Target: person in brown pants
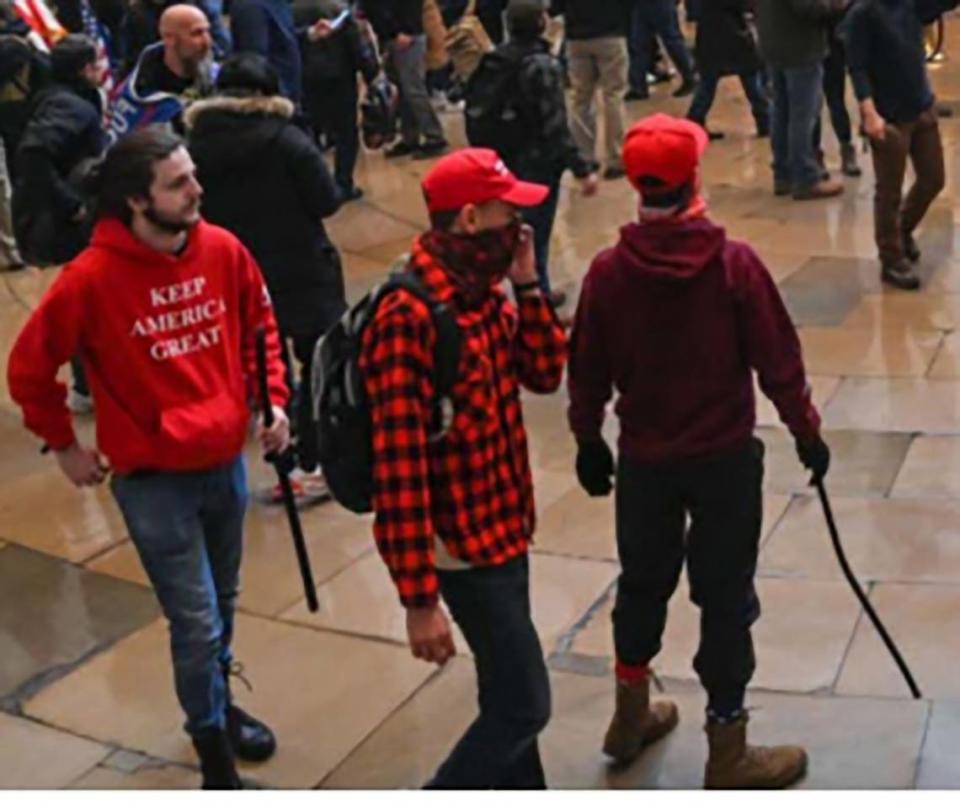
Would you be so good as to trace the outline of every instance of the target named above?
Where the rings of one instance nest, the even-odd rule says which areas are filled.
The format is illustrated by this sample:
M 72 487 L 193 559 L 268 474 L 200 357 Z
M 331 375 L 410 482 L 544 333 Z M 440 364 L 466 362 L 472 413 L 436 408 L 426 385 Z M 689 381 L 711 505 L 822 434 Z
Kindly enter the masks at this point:
M 914 267 L 922 257 L 913 234 L 945 183 L 943 152 L 933 92 L 928 81 L 923 44 L 923 26 L 958 4 L 957 0 L 856 0 L 841 27 L 841 36 L 845 39 L 849 70 L 860 107 L 864 132 L 870 141 L 876 176 L 875 205 L 875 233 L 884 281 L 901 289 L 917 290 L 921 283 Z M 914 169 L 916 179 L 904 200 L 902 195 L 908 157 Z

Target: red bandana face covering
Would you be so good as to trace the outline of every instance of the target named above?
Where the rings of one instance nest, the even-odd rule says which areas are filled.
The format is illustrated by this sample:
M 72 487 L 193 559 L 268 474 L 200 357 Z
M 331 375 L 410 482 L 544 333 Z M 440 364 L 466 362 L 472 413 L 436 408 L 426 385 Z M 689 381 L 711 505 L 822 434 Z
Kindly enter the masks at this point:
M 520 239 L 522 221 L 518 219 L 500 228 L 484 230 L 474 235 L 454 234 L 443 231 L 430 230 L 421 240 L 426 250 L 436 257 L 464 299 L 471 305 L 477 305 L 485 299 L 491 290 L 505 279 L 514 259 L 514 255 Z

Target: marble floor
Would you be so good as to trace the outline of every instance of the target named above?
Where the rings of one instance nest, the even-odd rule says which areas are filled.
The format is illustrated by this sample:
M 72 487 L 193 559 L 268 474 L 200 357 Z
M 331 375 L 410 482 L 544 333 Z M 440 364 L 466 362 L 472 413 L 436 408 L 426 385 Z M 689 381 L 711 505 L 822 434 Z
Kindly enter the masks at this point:
M 955 234 L 960 118 L 942 121 L 949 184 L 920 231 L 926 281 L 922 292 L 906 295 L 881 288 L 873 256 L 871 166 L 835 200 L 802 205 L 772 196 L 769 143 L 754 138 L 748 109 L 737 85 L 724 81 L 710 123 L 728 135 L 705 156 L 704 177 L 713 215 L 733 236 L 748 239 L 766 260 L 800 329 L 805 355 L 836 461 L 828 482 L 849 558 L 918 678 L 926 699 L 913 701 L 841 576 L 819 509 L 771 405 L 759 403 L 760 435 L 768 446 L 764 534 L 758 586 L 765 612 L 755 629 L 758 667 L 751 697 L 756 739 L 799 741 L 811 750 L 808 788 L 960 788 L 960 674 L 953 661 L 960 637 L 960 236 Z M 165 626 L 108 492 L 72 490 L 22 427 L 4 386 L 0 402 L 0 788 L 195 788 L 199 779 L 172 690 Z M 373 546 L 369 521 L 328 504 L 303 513 L 322 608 L 317 616 L 307 613 L 282 511 L 255 502 L 249 520 L 236 644 L 254 690 L 238 689 L 240 702 L 275 725 L 281 745 L 275 760 L 242 772 L 254 784 L 282 788 L 401 788 L 421 785 L 474 713 L 471 659 L 462 655 L 440 671 L 412 659 L 404 647 L 403 614 Z M 617 574 L 610 502 L 587 499 L 572 476 L 574 445 L 565 429 L 563 391 L 552 397 L 525 399 L 541 520 L 532 566 L 533 614 L 550 661 L 556 713 L 542 740 L 549 782 L 561 788 L 698 787 L 705 747 L 701 730 L 703 699 L 691 667 L 699 624 L 684 587 L 675 596 L 658 669 L 684 716 L 680 728 L 626 772 L 609 772 L 598 747 L 612 706 L 610 604 Z M 426 222 L 417 181 L 427 166 L 365 154 L 359 172 L 368 197 L 341 210 L 328 227 L 343 256 L 353 299 L 379 278 Z M 591 256 L 614 239 L 633 211 L 634 195 L 623 181 L 603 184 L 599 197 L 587 200 L 565 185 L 554 240 L 556 282 L 574 295 Z M 52 277 L 52 271 L 0 275 L 0 376 L 13 338 Z M 948 106 L 960 99 L 960 73 L 955 56 L 932 68 L 934 84 Z M 660 109 L 682 114 L 684 106 L 659 87 L 652 102 L 629 105 L 632 118 Z M 250 449 L 251 481 L 257 491 L 269 486 L 270 472 Z M 951 21 L 948 53 L 960 53 L 960 21 Z M 444 116 L 453 142 L 464 141 L 458 115 Z M 828 164 L 837 167 L 837 148 L 829 125 L 825 137 Z M 91 437 L 91 421 L 79 420 L 82 436 Z

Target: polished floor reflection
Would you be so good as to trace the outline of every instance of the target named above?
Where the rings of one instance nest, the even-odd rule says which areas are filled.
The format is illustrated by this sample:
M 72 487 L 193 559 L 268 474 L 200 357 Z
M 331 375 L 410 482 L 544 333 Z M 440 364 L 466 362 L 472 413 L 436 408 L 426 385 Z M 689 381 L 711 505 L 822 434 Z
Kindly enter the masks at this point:
M 871 166 L 838 199 L 806 205 L 772 197 L 769 143 L 754 138 L 748 109 L 738 87 L 725 81 L 710 122 L 728 136 L 708 150 L 703 173 L 713 215 L 734 236 L 749 240 L 768 264 L 797 323 L 835 459 L 829 485 L 852 563 L 928 695 L 913 702 L 839 572 L 817 504 L 770 403 L 759 402 L 760 435 L 767 447 L 765 522 L 758 586 L 765 613 L 755 628 L 759 664 L 751 698 L 756 736 L 803 742 L 812 754 L 806 788 L 960 788 L 960 675 L 953 663 L 960 636 L 960 286 L 960 237 L 955 233 L 960 119 L 942 120 L 949 184 L 917 237 L 924 250 L 924 290 L 911 296 L 882 288 L 874 259 Z M 0 787 L 118 789 L 195 787 L 199 778 L 173 696 L 164 624 L 108 491 L 74 492 L 24 431 L 4 386 L 0 394 L 0 780 Z M 307 613 L 282 510 L 255 502 L 249 518 L 237 643 L 254 691 L 239 690 L 243 703 L 276 726 L 281 748 L 275 760 L 243 773 L 254 784 L 273 787 L 417 787 L 469 722 L 475 706 L 472 664 L 460 638 L 461 655 L 441 671 L 413 661 L 404 648 L 404 617 L 372 542 L 369 522 L 330 505 L 308 509 L 304 517 L 322 610 Z M 617 573 L 612 504 L 585 497 L 572 475 L 574 447 L 565 425 L 565 392 L 525 400 L 541 522 L 531 566 L 534 616 L 551 666 L 556 709 L 542 746 L 549 780 L 554 787 L 696 787 L 702 778 L 702 697 L 691 668 L 699 624 L 684 583 L 672 602 L 668 632 L 656 667 L 681 706 L 679 729 L 625 772 L 609 772 L 598 748 L 612 705 L 610 606 Z M 354 299 L 380 278 L 426 221 L 417 181 L 428 165 L 366 154 L 359 178 L 367 198 L 340 211 L 328 228 L 343 253 L 349 294 Z M 564 189 L 554 241 L 554 280 L 573 297 L 592 254 L 612 242 L 633 212 L 635 197 L 626 182 L 603 183 L 599 197 L 584 200 L 571 182 Z M 31 270 L 0 276 L 0 370 L 14 337 L 54 274 Z M 935 87 L 949 106 L 960 97 L 960 72 L 950 58 L 933 69 Z M 659 87 L 652 102 L 629 105 L 633 117 L 660 109 L 682 114 L 684 106 Z M 256 493 L 269 486 L 270 472 L 250 448 L 251 482 Z M 948 52 L 960 53 L 960 21 L 951 20 Z M 444 117 L 453 142 L 464 141 L 459 117 Z M 837 146 L 826 123 L 827 163 L 837 168 Z M 91 437 L 91 421 L 80 420 L 82 436 Z

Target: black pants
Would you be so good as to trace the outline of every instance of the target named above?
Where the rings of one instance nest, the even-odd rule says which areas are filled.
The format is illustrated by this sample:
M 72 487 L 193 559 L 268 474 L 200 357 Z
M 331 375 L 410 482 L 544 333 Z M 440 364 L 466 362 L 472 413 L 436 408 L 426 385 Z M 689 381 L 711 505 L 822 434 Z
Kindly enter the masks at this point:
M 528 559 L 523 555 L 501 566 L 439 573 L 441 594 L 475 657 L 478 685 L 479 714 L 426 787 L 432 789 L 546 789 L 537 739 L 550 717 L 550 687 L 542 650 L 530 613 Z
M 281 351 L 286 368 L 287 381 L 291 391 L 291 398 L 287 411 L 296 439 L 296 449 L 297 465 L 305 471 L 312 472 L 318 465 L 319 460 L 317 434 L 311 408 L 312 362 L 313 352 L 320 335 L 312 336 L 293 336 L 288 339 L 292 343 L 294 355 L 301 366 L 298 382 L 294 382 L 295 373 L 288 349 L 284 344 Z
M 355 75 L 348 78 L 323 81 L 315 81 L 306 87 L 305 106 L 315 132 L 332 136 L 335 143 L 335 163 L 334 176 L 340 190 L 351 190 L 354 185 L 354 173 L 359 153 L 358 96 Z
M 842 145 L 850 145 L 853 139 L 852 125 L 849 113 L 846 107 L 846 62 L 844 46 L 835 36 L 831 36 L 829 53 L 824 62 L 823 85 L 824 95 L 833 128 L 838 141 Z M 818 116 L 814 134 L 814 142 L 816 150 L 822 153 L 822 125 Z
M 618 662 L 629 665 L 648 664 L 660 650 L 669 601 L 675 590 L 686 559 L 692 600 L 701 610 L 701 638 L 693 665 L 709 696 L 711 709 L 728 711 L 741 705 L 743 692 L 754 672 L 755 660 L 750 629 L 761 613 L 754 582 L 762 520 L 763 444 L 755 439 L 749 446 L 732 453 L 672 465 L 638 466 L 621 457 L 618 473 L 616 500 L 617 543 L 622 568 L 613 615 L 615 647 Z

